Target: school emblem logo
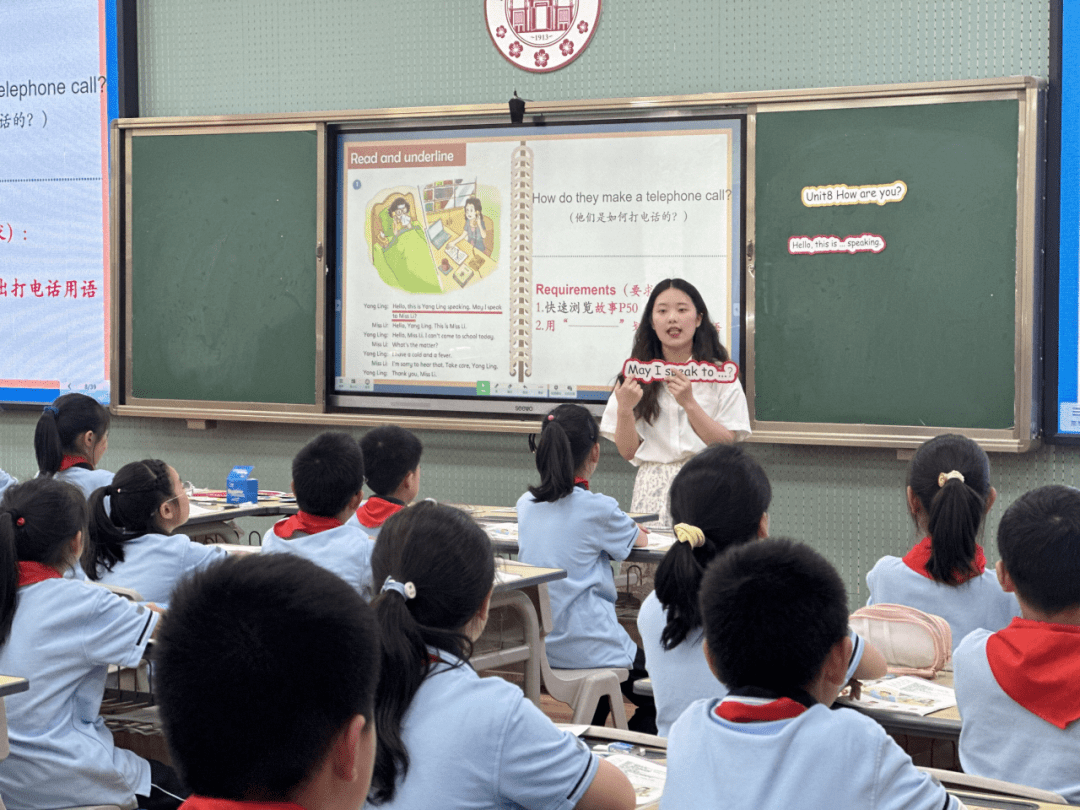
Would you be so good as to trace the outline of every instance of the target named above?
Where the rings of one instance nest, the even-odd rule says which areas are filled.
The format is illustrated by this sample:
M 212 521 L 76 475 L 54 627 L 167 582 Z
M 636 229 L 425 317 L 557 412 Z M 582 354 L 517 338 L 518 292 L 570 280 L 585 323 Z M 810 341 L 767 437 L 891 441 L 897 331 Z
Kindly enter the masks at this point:
M 593 37 L 598 21 L 602 0 L 485 0 L 485 14 L 489 35 L 502 56 L 517 67 L 530 72 L 542 73 L 554 71 L 570 63 L 583 52 Z

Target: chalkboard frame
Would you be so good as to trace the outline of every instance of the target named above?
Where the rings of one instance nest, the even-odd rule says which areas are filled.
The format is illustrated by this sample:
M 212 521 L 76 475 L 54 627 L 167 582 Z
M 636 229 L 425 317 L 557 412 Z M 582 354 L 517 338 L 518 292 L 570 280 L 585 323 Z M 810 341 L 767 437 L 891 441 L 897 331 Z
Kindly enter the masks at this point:
M 966 434 L 991 451 L 1025 452 L 1037 445 L 1039 408 L 1038 364 L 1041 334 L 1037 284 L 1040 271 L 1041 227 L 1040 223 L 1043 83 L 1027 76 L 986 83 L 979 88 L 963 84 L 937 88 L 926 94 L 910 94 L 910 86 L 864 88 L 862 94 L 845 93 L 804 103 L 779 102 L 750 105 L 748 117 L 747 200 L 748 261 L 746 283 L 746 388 L 753 433 L 751 442 L 915 448 L 929 438 L 946 431 Z M 782 112 L 996 101 L 1016 101 L 1018 118 L 1015 316 L 1014 331 L 1014 378 L 1013 427 L 1009 429 L 984 429 L 945 425 L 842 424 L 819 422 L 782 422 L 756 418 L 756 293 L 757 285 L 754 249 L 757 239 L 757 128 L 759 116 Z
M 748 260 L 744 277 L 744 370 L 749 399 L 753 408 L 754 267 L 753 262 L 756 116 L 773 111 L 865 105 L 869 106 L 944 102 L 1000 96 L 1017 99 L 1022 146 L 1018 154 L 1017 288 L 1015 380 L 1017 425 L 1010 431 L 959 429 L 991 450 L 1021 452 L 1036 445 L 1039 392 L 1034 359 L 1041 345 L 1038 303 L 1036 299 L 1041 182 L 1041 111 L 1044 83 L 1029 77 L 941 82 L 572 101 L 529 104 L 525 121 L 538 126 L 555 121 L 573 123 L 611 116 L 624 119 L 639 115 L 677 117 L 716 111 L 747 116 L 744 212 Z M 418 429 L 533 433 L 539 426 L 535 419 L 502 419 L 465 415 L 428 416 L 390 412 L 346 413 L 328 411 L 323 373 L 315 406 L 183 400 L 138 400 L 130 397 L 128 351 L 124 342 L 131 312 L 125 295 L 127 256 L 131 253 L 125 194 L 130 192 L 130 167 L 123 157 L 133 132 L 155 128 L 171 134 L 182 132 L 238 131 L 243 127 L 315 126 L 320 132 L 320 207 L 326 207 L 330 187 L 325 164 L 329 130 L 342 127 L 414 128 L 488 125 L 506 120 L 506 105 L 491 104 L 196 118 L 121 119 L 113 124 L 112 272 L 111 347 L 114 414 L 179 418 L 196 427 L 218 420 L 362 426 L 392 423 Z M 950 426 L 899 426 L 754 422 L 753 442 L 912 448 Z M 321 289 L 317 341 L 325 370 L 326 286 Z M 319 227 L 323 245 L 329 245 L 324 212 Z

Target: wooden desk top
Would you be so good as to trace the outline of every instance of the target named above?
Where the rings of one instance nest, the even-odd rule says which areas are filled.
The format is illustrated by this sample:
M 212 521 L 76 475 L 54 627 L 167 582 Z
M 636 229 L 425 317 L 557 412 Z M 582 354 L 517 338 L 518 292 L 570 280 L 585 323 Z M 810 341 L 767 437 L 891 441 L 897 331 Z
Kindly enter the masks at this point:
M 541 567 L 515 561 L 504 560 L 496 558 L 496 580 L 493 593 L 498 593 L 515 590 L 520 590 L 567 577 L 567 572 L 562 569 Z M 505 580 L 500 574 L 509 575 Z
M 945 708 L 924 716 L 878 708 L 870 708 L 840 697 L 839 702 L 871 717 L 881 724 L 888 731 L 918 736 L 948 739 L 958 741 L 962 724 L 957 706 Z M 934 683 L 953 688 L 953 673 L 949 671 L 938 672 Z
M 28 690 L 30 685 L 27 679 L 15 676 L 0 675 L 0 697 L 23 692 Z

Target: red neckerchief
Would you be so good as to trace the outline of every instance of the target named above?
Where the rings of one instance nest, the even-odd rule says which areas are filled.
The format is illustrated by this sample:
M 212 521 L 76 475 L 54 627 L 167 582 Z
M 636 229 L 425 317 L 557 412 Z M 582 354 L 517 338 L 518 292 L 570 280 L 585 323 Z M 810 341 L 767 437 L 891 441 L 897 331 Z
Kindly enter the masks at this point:
M 297 514 L 278 522 L 274 526 L 274 533 L 283 539 L 290 540 L 298 531 L 310 535 L 316 534 L 343 525 L 341 521 L 334 517 L 326 517 L 314 515 L 300 510 Z
M 772 700 L 761 698 L 730 696 L 723 699 L 714 711 L 717 716 L 725 720 L 738 723 L 761 721 L 771 721 L 789 719 L 798 716 L 807 710 L 806 706 L 790 698 L 784 697 Z
M 575 486 L 579 486 L 586 490 L 589 490 L 589 483 L 588 479 L 583 478 L 579 477 L 575 477 L 573 482 Z
M 48 579 L 57 578 L 62 578 L 62 574 L 50 567 L 38 562 L 28 561 L 21 561 L 17 563 L 18 571 L 18 587 L 34 584 Z
M 192 795 L 180 806 L 180 810 L 305 810 L 301 806 L 291 802 L 280 802 L 256 801 L 248 802 L 206 797 Z
M 927 536 L 910 550 L 902 559 L 903 563 L 912 570 L 926 578 L 933 579 L 930 573 L 926 570 L 926 566 L 930 559 L 932 550 L 932 542 L 931 537 Z M 976 544 L 976 553 L 970 570 L 962 572 L 957 570 L 953 572 L 954 584 L 961 584 L 985 572 L 986 558 L 981 546 Z
M 370 528 L 379 528 L 392 515 L 404 508 L 404 504 L 391 501 L 378 496 L 370 496 L 357 510 L 356 514 L 361 525 Z
M 1080 718 L 1080 658 L 1080 627 L 1030 620 L 1017 617 L 1005 628 L 991 635 L 986 644 L 987 661 L 998 684 L 1006 694 L 1027 710 L 1061 729 Z
M 58 471 L 61 472 L 78 465 L 86 465 L 86 468 L 93 469 L 93 466 L 87 458 L 75 455 L 65 455 L 62 460 Z

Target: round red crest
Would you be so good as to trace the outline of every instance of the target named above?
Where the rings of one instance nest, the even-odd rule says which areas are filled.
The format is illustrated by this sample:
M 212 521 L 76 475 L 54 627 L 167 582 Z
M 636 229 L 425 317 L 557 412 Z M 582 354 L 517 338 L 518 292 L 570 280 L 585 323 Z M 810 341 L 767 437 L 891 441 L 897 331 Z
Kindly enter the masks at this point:
M 488 31 L 496 48 L 513 65 L 527 71 L 541 73 L 554 71 L 570 63 L 583 52 L 593 37 L 600 14 L 601 0 L 485 0 L 485 14 Z

